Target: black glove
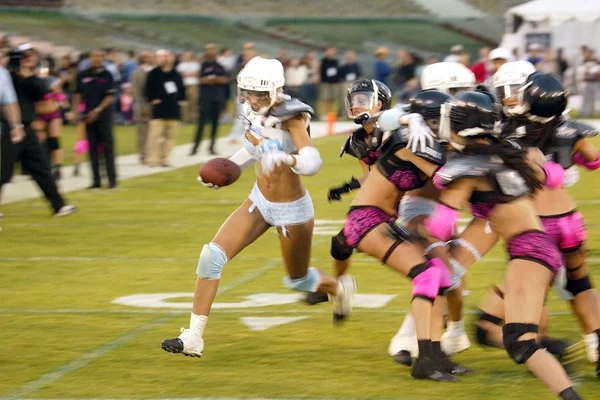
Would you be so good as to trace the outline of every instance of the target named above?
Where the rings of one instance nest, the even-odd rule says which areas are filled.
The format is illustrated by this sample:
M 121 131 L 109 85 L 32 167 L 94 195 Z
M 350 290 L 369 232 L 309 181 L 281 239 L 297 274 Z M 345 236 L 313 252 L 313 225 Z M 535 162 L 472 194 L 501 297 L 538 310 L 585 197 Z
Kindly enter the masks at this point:
M 328 202 L 335 201 L 341 201 L 342 195 L 343 194 L 351 192 L 353 190 L 360 188 L 360 182 L 356 178 L 352 177 L 350 181 L 345 183 L 338 187 L 331 188 L 328 193 Z

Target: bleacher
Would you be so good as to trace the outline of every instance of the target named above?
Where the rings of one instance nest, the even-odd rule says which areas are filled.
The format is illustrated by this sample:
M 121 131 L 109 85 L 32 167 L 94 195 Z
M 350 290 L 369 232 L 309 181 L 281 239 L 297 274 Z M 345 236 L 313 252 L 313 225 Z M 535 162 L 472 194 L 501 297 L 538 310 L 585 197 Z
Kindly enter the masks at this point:
M 503 16 L 508 9 L 515 6 L 531 1 L 532 0 L 463 0 L 474 6 L 492 15 Z
M 361 0 L 331 0 L 327 1 L 317 0 L 257 0 L 253 1 L 241 0 L 64 0 L 64 7 L 73 10 L 118 13 L 176 14 L 187 15 L 211 15 L 228 17 L 253 16 L 329 16 L 346 17 L 350 16 L 365 17 L 365 3 Z M 427 14 L 425 10 L 409 0 L 379 0 L 368 4 L 368 16 L 414 16 Z

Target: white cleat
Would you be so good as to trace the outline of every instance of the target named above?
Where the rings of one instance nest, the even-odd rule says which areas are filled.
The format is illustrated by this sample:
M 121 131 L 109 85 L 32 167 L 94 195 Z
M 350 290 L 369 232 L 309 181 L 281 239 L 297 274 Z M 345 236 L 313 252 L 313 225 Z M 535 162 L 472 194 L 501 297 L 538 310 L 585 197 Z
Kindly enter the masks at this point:
M 419 352 L 418 347 L 418 343 L 416 335 L 408 335 L 397 333 L 392 339 L 389 344 L 388 351 L 389 355 L 393 357 L 399 354 L 400 352 L 405 351 L 409 352 L 411 357 L 418 358 Z
M 447 330 L 441 337 L 441 348 L 448 356 L 452 356 L 456 354 L 464 351 L 470 348 L 471 344 L 469 339 L 466 333 L 462 331 Z
M 161 346 L 163 350 L 169 352 L 177 354 L 177 353 L 181 353 L 187 356 L 200 358 L 203 352 L 204 344 L 203 338 L 189 329 L 182 328 L 181 333 L 178 338 L 163 340 Z
M 584 339 L 586 347 L 588 360 L 592 363 L 598 362 L 598 337 L 596 333 L 589 333 L 591 334 L 584 335 Z
M 62 207 L 53 215 L 56 217 L 62 217 L 70 215 L 76 212 L 77 210 L 77 208 L 75 206 L 71 205 L 66 205 Z
M 349 275 L 342 275 L 338 280 L 340 292 L 335 296 L 329 296 L 333 304 L 333 314 L 334 324 L 342 321 L 349 317 L 352 311 L 352 306 L 353 298 L 357 290 L 356 283 L 353 277 Z

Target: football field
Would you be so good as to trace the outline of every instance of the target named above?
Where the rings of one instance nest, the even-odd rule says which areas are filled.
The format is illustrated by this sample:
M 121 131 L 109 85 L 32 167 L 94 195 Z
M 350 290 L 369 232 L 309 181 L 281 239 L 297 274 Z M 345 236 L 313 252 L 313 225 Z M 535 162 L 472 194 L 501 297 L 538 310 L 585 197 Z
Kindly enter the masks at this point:
M 395 364 L 387 352 L 389 341 L 396 332 L 410 303 L 409 281 L 360 253 L 353 258 L 352 274 L 356 277 L 359 293 L 353 317 L 342 326 L 332 326 L 331 304 L 305 305 L 300 294 L 290 292 L 283 286 L 284 268 L 280 258 L 278 238 L 273 229 L 224 267 L 220 290 L 205 333 L 205 351 L 201 360 L 161 351 L 161 339 L 177 336 L 180 328 L 188 326 L 197 259 L 203 244 L 209 242 L 222 222 L 247 197 L 255 178 L 252 168 L 245 171 L 238 183 L 218 191 L 210 191 L 196 182 L 197 166 L 124 181 L 115 191 L 81 191 L 68 194 L 69 200 L 81 210 L 68 218 L 50 218 L 46 203 L 40 199 L 2 206 L 6 218 L 0 221 L 0 343 L 0 399 L 259 399 L 392 399 L 396 400 L 451 399 L 549 399 L 555 398 L 522 366 L 515 365 L 503 351 L 479 348 L 472 337 L 473 346 L 455 359 L 477 373 L 450 384 L 414 381 L 408 368 Z M 314 200 L 317 219 L 313 244 L 313 266 L 329 271 L 333 268 L 329 254 L 330 236 L 340 230 L 352 196 L 337 203 L 327 203 L 327 189 L 360 174 L 357 161 L 349 157 L 338 159 L 339 149 L 345 138 L 336 136 L 316 139 L 325 163 L 320 173 L 304 180 Z M 600 283 L 600 225 L 598 175 L 582 170 L 580 182 L 571 189 L 587 221 L 592 275 Z M 503 279 L 505 252 L 500 246 L 473 267 L 467 278 L 470 295 L 466 300 L 466 323 L 471 334 L 475 307 L 491 285 Z M 581 333 L 567 306 L 552 292 L 549 296 L 551 335 L 580 342 Z M 592 364 L 583 363 L 575 380 L 585 399 L 600 399 Z

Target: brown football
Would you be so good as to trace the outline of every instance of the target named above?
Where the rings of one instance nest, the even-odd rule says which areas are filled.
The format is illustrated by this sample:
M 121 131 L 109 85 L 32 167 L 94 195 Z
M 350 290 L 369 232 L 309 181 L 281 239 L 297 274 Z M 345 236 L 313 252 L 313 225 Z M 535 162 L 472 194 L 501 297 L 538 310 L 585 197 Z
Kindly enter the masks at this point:
M 214 158 L 205 163 L 201 168 L 199 172 L 199 175 L 204 182 L 211 183 L 220 187 L 228 186 L 238 180 L 241 174 L 241 169 L 238 165 L 226 158 Z

